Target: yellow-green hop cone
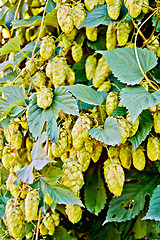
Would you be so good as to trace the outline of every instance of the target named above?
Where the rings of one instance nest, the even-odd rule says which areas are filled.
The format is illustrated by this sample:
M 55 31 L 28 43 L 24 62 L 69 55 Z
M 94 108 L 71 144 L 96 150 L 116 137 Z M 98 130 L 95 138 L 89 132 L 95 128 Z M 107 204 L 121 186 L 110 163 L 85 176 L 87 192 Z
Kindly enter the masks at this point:
M 112 158 L 110 159 L 114 158 L 118 159 L 119 157 L 120 152 L 120 148 L 117 144 L 117 146 L 110 146 L 108 150 L 108 154 L 109 158 Z
M 77 29 L 76 28 L 72 28 L 74 29 L 68 34 L 67 35 L 68 39 L 73 42 L 75 39 L 77 35 Z
M 69 188 L 75 193 L 77 194 L 80 190 L 84 182 L 82 171 L 82 166 L 76 161 L 71 158 L 66 158 L 63 164 L 63 172 L 62 183 Z
M 138 117 L 134 123 L 132 121 L 132 117 L 129 113 L 126 118 L 130 126 L 130 130 L 129 137 L 131 137 L 135 135 L 139 127 L 139 119 Z
M 117 41 L 119 46 L 125 46 L 127 44 L 129 36 L 130 31 L 130 27 L 128 22 L 122 21 L 124 22 L 120 22 L 117 26 Z
M 94 55 L 90 55 L 86 60 L 85 67 L 86 78 L 90 81 L 94 77 L 97 63 L 97 60 L 95 56 Z
M 36 62 L 34 61 L 30 62 L 32 61 L 27 61 L 26 66 L 27 70 L 31 76 L 33 75 L 37 72 L 38 68 Z
M 52 74 L 53 62 L 51 59 L 50 61 L 48 61 L 46 68 L 46 76 L 51 79 L 52 78 Z
M 105 4 L 105 0 L 98 0 L 98 4 L 100 4 L 104 5 Z
M 53 58 L 52 63 L 50 63 L 48 69 L 46 69 L 46 74 L 50 75 L 50 77 L 55 88 L 58 86 L 64 85 L 65 81 L 67 77 L 67 75 L 65 69 L 67 65 L 66 59 L 63 57 L 57 56 Z M 51 73 L 50 70 L 50 66 L 51 68 Z
M 49 213 L 46 213 L 45 218 L 44 216 L 42 223 L 43 221 L 43 223 L 47 229 L 48 230 L 48 234 L 52 236 L 54 233 L 55 229 L 55 225 L 54 221 L 52 217 Z
M 53 200 L 50 196 L 48 192 L 45 196 L 44 201 L 45 199 L 46 204 L 48 204 L 50 206 L 53 202 Z
M 83 50 L 80 44 L 75 44 L 77 45 L 73 45 L 71 49 L 72 57 L 75 62 L 78 62 L 82 59 L 83 55 Z
M 20 207 L 16 205 L 13 201 L 14 200 L 9 200 L 7 203 L 5 212 L 6 214 L 6 221 L 9 232 L 12 237 L 17 240 L 22 240 L 24 236 L 25 228 L 24 221 L 24 217 Z
M 133 18 L 139 17 L 137 16 L 141 13 L 143 2 L 143 0 L 131 0 L 133 1 L 128 0 L 124 0 L 124 3 L 130 14 Z
M 91 154 L 87 151 L 85 147 L 81 149 L 82 150 L 77 151 L 77 155 L 78 161 L 82 167 L 82 171 L 84 172 L 88 169 L 91 159 Z
M 46 76 L 44 72 L 42 71 L 38 71 L 33 77 L 33 81 L 32 79 L 34 85 L 36 85 L 34 86 L 41 88 L 39 87 L 45 86 L 46 80 Z
M 65 211 L 68 217 L 69 221 L 70 221 L 74 224 L 80 221 L 82 216 L 82 210 L 80 206 L 72 204 L 67 204 L 66 207 Z
M 74 23 L 71 8 L 70 10 L 70 6 L 64 5 L 60 5 L 60 6 L 57 12 L 57 17 L 58 23 L 60 26 L 63 32 L 66 32 L 64 33 L 68 34 L 72 31 L 74 27 Z
M 11 172 L 8 177 L 8 178 L 6 182 L 6 186 L 7 188 L 11 193 L 13 197 L 17 198 L 20 190 L 17 184 L 16 186 L 14 183 L 14 181 L 18 179 L 18 177 L 16 177 L 16 175 L 12 172 Z
M 36 190 L 32 189 L 34 190 L 30 190 L 27 195 L 25 199 L 25 216 L 27 221 L 30 222 L 34 220 L 37 220 L 38 218 L 38 214 L 39 198 L 39 194 Z
M 93 9 L 97 7 L 98 3 L 98 0 L 86 0 L 84 1 L 85 5 L 85 6 L 88 11 L 92 11 Z
M 103 148 L 103 147 L 102 143 L 96 140 L 94 142 L 93 148 L 93 152 L 91 156 L 92 160 L 94 161 L 92 162 L 97 162 L 99 159 L 101 155 Z
M 33 234 L 34 233 L 30 232 L 25 236 L 27 240 L 28 239 L 32 239 L 33 235 Z
M 109 17 L 114 20 L 117 20 L 118 16 L 119 16 L 122 4 L 122 0 L 111 0 L 113 1 L 109 0 L 106 0 L 108 13 Z
M 141 145 L 140 147 L 136 148 L 137 149 L 132 152 L 133 165 L 137 170 L 142 171 L 145 167 L 146 160 L 145 158 L 144 149 Z
M 58 46 L 59 46 L 64 49 L 63 50 L 64 55 L 66 55 L 71 47 L 72 43 L 69 39 L 66 34 L 64 34 L 61 39 Z
M 67 79 L 66 80 L 69 85 L 73 85 L 75 82 L 75 74 L 74 70 L 67 65 L 66 65 L 65 69 L 66 71 Z
M 4 147 L 2 155 L 2 163 L 4 167 L 8 170 L 14 167 L 17 163 L 16 154 L 16 150 L 7 145 L 7 146 Z
M 156 133 L 160 133 L 160 112 L 158 111 L 156 112 L 155 112 L 153 116 L 154 118 L 154 129 Z
M 40 225 L 40 233 L 43 237 L 43 235 L 48 235 L 48 230 L 44 224 L 42 220 L 42 223 Z
M 157 137 L 152 137 L 151 135 L 148 139 L 147 146 L 147 154 L 148 158 L 152 161 L 154 161 L 158 160 L 159 155 L 160 151 L 160 147 L 159 140 Z
M 112 193 L 116 196 L 120 196 L 122 194 L 124 182 L 125 178 L 123 169 L 121 165 L 120 164 L 119 159 L 113 158 L 112 157 L 112 161 L 109 157 L 104 163 L 104 177 L 110 191 Z
M 114 92 L 110 92 L 108 96 L 107 95 L 106 104 L 106 112 L 108 116 L 111 116 L 115 108 L 116 109 L 118 106 L 118 94 Z
M 50 58 L 54 53 L 55 55 L 55 50 L 56 48 L 53 38 L 48 35 L 42 39 L 42 42 L 40 48 L 40 55 L 46 60 Z
M 148 10 L 147 6 L 148 8 L 149 6 L 149 0 L 143 0 L 142 12 L 145 14 L 147 14 Z
M 98 61 L 98 63 L 95 71 L 95 75 L 93 79 L 93 86 L 96 88 L 98 88 L 107 78 L 111 72 L 107 63 L 106 59 L 102 56 Z
M 119 157 L 121 162 L 122 166 L 127 169 L 130 169 L 132 162 L 132 147 L 127 141 L 125 144 L 121 146 L 120 151 Z
M 124 144 L 127 140 L 128 136 L 129 138 L 130 130 L 130 126 L 127 120 L 122 117 L 118 119 L 117 120 L 118 124 L 119 123 L 121 135 L 121 143 Z
M 97 41 L 98 33 L 98 28 L 96 27 L 86 27 L 86 35 L 88 40 L 93 41 L 91 42 Z
M 116 23 L 110 22 L 112 23 L 109 23 L 106 33 L 106 46 L 107 50 L 115 49 L 117 45 L 117 32 L 116 34 L 117 30 L 117 23 Z
M 73 6 L 73 13 L 72 11 L 73 15 L 73 19 L 75 27 L 78 28 L 83 22 L 85 20 L 86 14 L 84 7 L 84 6 L 83 4 L 79 2 L 78 4 L 74 5 Z
M 22 145 L 22 133 L 19 131 L 13 131 L 11 138 L 11 143 L 15 148 L 16 149 L 20 149 Z
M 109 92 L 111 88 L 111 83 L 109 79 L 105 81 L 98 87 L 97 91 L 104 91 Z
M 53 99 L 53 93 L 51 88 L 48 88 L 44 86 L 42 87 L 41 87 L 39 92 L 37 92 L 37 105 L 41 108 L 45 109 L 51 106 Z
M 88 117 L 84 115 L 84 116 L 79 117 L 75 123 L 73 127 L 72 132 L 73 147 L 77 150 L 81 150 L 82 147 L 85 142 L 89 137 L 89 130 L 91 126 L 91 122 L 89 118 Z

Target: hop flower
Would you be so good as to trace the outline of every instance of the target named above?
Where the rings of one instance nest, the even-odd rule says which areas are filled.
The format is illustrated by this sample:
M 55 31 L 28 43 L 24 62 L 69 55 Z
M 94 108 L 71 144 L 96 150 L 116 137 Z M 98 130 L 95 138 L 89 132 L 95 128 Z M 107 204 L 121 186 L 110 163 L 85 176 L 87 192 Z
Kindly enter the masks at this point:
M 93 86 L 96 88 L 98 88 L 106 79 L 109 75 L 110 73 L 109 67 L 107 63 L 107 62 L 103 56 L 99 59 L 95 72 L 95 75 L 93 79 Z
M 152 137 L 151 135 L 148 139 L 147 146 L 147 154 L 148 158 L 152 161 L 154 161 L 158 160 L 159 155 L 160 151 L 160 146 L 159 139 L 156 137 Z
M 120 22 L 117 27 L 117 37 L 118 45 L 121 46 L 125 46 L 128 41 L 130 31 L 130 27 L 128 22 L 122 21 L 124 22 Z
M 41 86 L 45 86 L 46 80 L 46 76 L 44 72 L 43 71 L 39 71 L 33 76 L 32 80 L 33 78 L 32 82 L 33 80 L 33 83 L 35 86 L 40 88 Z
M 82 58 L 83 54 L 83 52 L 82 48 L 80 44 L 76 44 L 78 45 L 73 45 L 71 49 L 72 53 L 72 57 L 75 62 L 79 62 Z
M 60 222 L 60 216 L 58 212 L 54 211 L 51 215 L 54 221 L 55 226 L 58 226 Z
M 148 11 L 148 8 L 146 7 L 145 6 L 149 6 L 149 0 L 143 0 L 142 11 L 144 14 L 147 14 Z M 144 6 L 144 5 L 146 5 Z
M 73 224 L 79 222 L 82 216 L 82 210 L 80 206 L 72 204 L 67 204 L 66 207 L 65 211 L 68 217 L 69 221 L 71 221 Z
M 54 233 L 55 229 L 55 225 L 54 221 L 52 217 L 49 213 L 46 213 L 45 217 L 44 217 L 42 222 L 43 222 L 44 225 L 47 229 L 48 230 L 47 233 L 48 234 L 52 236 Z
M 88 168 L 91 160 L 91 156 L 92 156 L 86 149 L 85 147 L 83 148 L 82 149 L 77 151 L 77 155 L 78 161 L 82 167 L 82 171 L 83 171 L 85 172 Z
M 73 6 L 73 19 L 75 27 L 77 28 L 82 24 L 85 19 L 86 15 L 85 11 L 84 6 L 83 4 L 79 2 L 78 4 L 74 5 Z
M 155 112 L 153 116 L 154 118 L 154 129 L 156 133 L 160 133 L 160 112 L 158 111 L 156 112 Z
M 136 148 L 137 149 L 132 152 L 133 165 L 137 170 L 142 171 L 145 167 L 146 160 L 145 159 L 144 149 L 141 145 L 140 147 Z
M 109 79 L 105 81 L 98 87 L 97 91 L 104 91 L 109 92 L 111 88 L 111 83 Z
M 121 136 L 121 143 L 124 144 L 129 136 L 130 132 L 130 127 L 128 121 L 122 117 L 118 119 L 117 120 L 120 126 Z
M 66 79 L 68 84 L 71 85 L 73 85 L 75 82 L 75 74 L 74 70 L 67 65 L 66 65 L 65 69 L 66 71 L 67 79 Z
M 18 186 L 14 184 L 14 181 L 18 179 L 18 177 L 16 177 L 16 175 L 12 172 L 11 172 L 8 177 L 8 178 L 6 182 L 7 189 L 11 192 L 12 196 L 16 198 L 18 195 L 19 191 L 19 187 Z
M 48 35 L 42 39 L 42 42 L 40 48 L 40 55 L 46 60 L 50 58 L 55 52 L 56 47 L 54 42 L 53 38 Z
M 99 159 L 101 155 L 103 148 L 103 147 L 102 143 L 96 140 L 94 142 L 93 148 L 93 152 L 91 156 L 91 157 L 94 162 L 97 162 Z
M 124 172 L 122 166 L 120 164 L 119 160 L 116 158 L 112 158 L 112 161 L 109 157 L 104 163 L 104 174 L 105 180 L 107 184 L 110 191 L 116 196 L 120 196 L 122 194 L 125 177 L 124 176 Z
M 57 12 L 57 17 L 58 23 L 60 26 L 63 32 L 67 33 L 66 34 L 70 33 L 73 29 L 74 27 L 74 23 L 70 7 L 66 5 L 60 5 L 60 6 Z
M 98 29 L 97 27 L 86 27 L 86 35 L 88 40 L 93 41 L 91 42 L 97 41 Z
M 106 34 L 106 48 L 109 50 L 116 48 L 117 42 L 117 33 L 116 35 L 117 27 L 117 23 L 110 22 L 107 29 Z
M 122 0 L 106 0 L 107 6 L 108 14 L 110 17 L 111 18 L 114 20 L 118 20 L 117 19 L 120 13 L 122 2 Z
M 35 74 L 36 73 L 38 69 L 37 65 L 35 61 L 32 61 L 31 63 L 30 59 L 28 62 L 27 60 L 26 66 L 27 70 L 31 76 Z
M 132 161 L 132 146 L 128 144 L 130 143 L 126 142 L 125 144 L 121 146 L 120 151 L 119 157 L 121 162 L 122 166 L 127 169 L 130 169 Z
M 112 158 L 110 159 L 114 158 L 118 159 L 119 157 L 120 152 L 120 148 L 117 144 L 117 146 L 110 146 L 108 150 L 108 154 L 109 158 Z
M 53 93 L 51 88 L 48 88 L 44 86 L 42 87 L 41 87 L 39 92 L 37 92 L 37 105 L 41 108 L 45 109 L 51 106 L 53 98 Z
M 26 219 L 29 223 L 30 222 L 33 220 L 37 220 L 38 216 L 37 217 L 39 202 L 39 193 L 35 190 L 33 189 L 29 191 L 25 199 L 25 213 Z
M 14 148 L 7 145 L 7 146 L 4 147 L 2 155 L 2 162 L 4 166 L 7 170 L 14 168 L 17 164 L 16 151 Z
M 93 76 L 94 78 L 97 62 L 97 60 L 95 56 L 94 55 L 90 55 L 86 60 L 85 66 L 86 78 L 89 80 L 93 79 Z
M 92 11 L 93 9 L 97 7 L 98 3 L 98 0 L 86 0 L 84 1 L 85 5 L 85 6 L 88 11 Z
M 114 92 L 110 92 L 108 96 L 107 95 L 106 104 L 106 112 L 108 116 L 111 116 L 115 108 L 116 109 L 118 106 L 118 94 Z
M 132 1 L 128 0 L 124 0 L 124 3 L 130 14 L 133 18 L 139 17 L 137 16 L 141 13 L 143 2 L 143 0 L 134 0 Z
M 134 123 L 132 121 L 132 117 L 129 113 L 126 118 L 130 126 L 130 130 L 129 137 L 131 137 L 135 135 L 139 127 L 139 119 L 138 117 Z
M 22 133 L 19 131 L 13 131 L 13 132 L 11 136 L 11 143 L 15 148 L 16 149 L 20 149 L 22 145 Z
M 24 221 L 24 217 L 20 207 L 16 205 L 13 201 L 14 200 L 8 200 L 6 207 L 5 214 L 6 212 L 6 221 L 8 228 L 10 234 L 14 239 L 21 240 L 23 239 L 25 230 Z

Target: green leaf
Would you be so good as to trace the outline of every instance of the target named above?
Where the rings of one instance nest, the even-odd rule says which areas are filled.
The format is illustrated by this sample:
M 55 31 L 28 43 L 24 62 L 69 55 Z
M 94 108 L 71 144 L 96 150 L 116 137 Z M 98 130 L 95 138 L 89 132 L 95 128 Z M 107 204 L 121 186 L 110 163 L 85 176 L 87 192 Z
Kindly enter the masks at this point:
M 13 38 L 8 41 L 7 42 L 2 48 L 0 48 L 1 55 L 5 55 L 10 53 L 13 52 L 19 52 L 21 50 L 19 42 L 19 38 L 17 36 Z
M 156 21 L 157 18 L 157 15 L 156 15 L 152 17 L 152 26 L 155 26 L 156 24 L 157 19 Z M 158 19 L 158 23 L 156 29 L 157 32 L 160 32 L 160 19 Z
M 52 166 L 45 166 L 42 170 L 42 174 L 43 180 L 47 182 L 47 183 L 51 185 L 53 182 L 57 182 L 59 178 L 63 176 L 62 170 L 58 167 L 54 166 L 50 165 Z
M 98 5 L 97 8 L 96 7 L 93 11 L 89 12 L 89 13 L 84 21 L 79 27 L 94 27 L 98 26 L 103 23 L 103 22 L 106 18 L 108 13 L 107 14 L 107 9 L 106 5 Z
M 17 100 L 17 101 L 12 103 L 4 110 L 2 114 L 0 114 L 0 118 L 2 118 L 8 115 L 9 115 L 9 114 L 14 107 L 18 106 L 22 106 L 24 105 L 22 100 L 20 99 L 21 100 Z M 0 97 L 0 101 L 1 103 L 1 99 Z M 24 109 L 23 107 L 21 108 Z
M 122 239 L 120 233 L 117 228 L 116 229 L 112 223 L 108 223 L 108 224 L 102 227 L 101 224 L 99 227 L 95 233 L 95 231 L 90 233 L 90 237 L 92 237 L 89 239 L 96 240 L 120 240 Z
M 8 60 L 0 64 L 0 71 L 6 70 L 7 69 L 11 67 L 13 67 L 14 63 L 13 58 L 12 60 Z M 0 80 L 1 80 L 1 79 L 0 78 Z
M 69 235 L 68 231 L 62 226 L 58 226 L 57 228 L 56 226 L 55 232 L 53 236 L 53 239 L 58 240 L 65 240 L 63 239 L 68 240 L 74 240 L 71 235 Z
M 0 218 L 4 216 L 5 214 L 5 210 L 7 202 L 9 199 L 8 197 L 0 196 Z
M 114 76 L 118 78 L 119 80 L 120 81 L 129 85 L 134 85 L 140 83 L 141 81 L 144 77 L 140 70 L 136 57 L 135 50 L 134 48 L 117 48 L 117 49 L 102 51 L 98 51 L 98 53 L 103 54 L 106 59 L 108 64 L 110 68 L 113 72 Z M 144 72 L 145 73 L 152 69 L 153 68 L 157 65 L 157 60 L 158 60 L 155 54 L 151 51 L 146 49 L 138 48 L 137 49 L 138 56 L 139 58 L 140 64 Z
M 132 151 L 134 151 L 146 138 L 150 132 L 152 128 L 153 124 L 153 121 L 151 113 L 147 110 L 143 110 L 143 111 L 140 116 L 139 121 L 139 127 L 137 133 L 132 137 L 128 139 L 132 144 Z
M 29 233 L 34 231 L 35 227 L 33 223 L 27 222 L 25 224 L 25 235 L 26 237 Z
M 149 209 L 146 215 L 143 219 L 144 220 L 150 219 L 151 220 L 160 221 L 160 201 L 159 203 L 160 195 L 160 185 L 158 185 L 154 191 L 150 201 L 149 208 Z
M 8 12 L 10 10 L 4 6 L 1 8 L 0 15 L 0 25 L 4 25 L 5 23 L 5 19 Z
M 106 40 L 104 36 L 99 36 L 96 42 L 87 41 L 87 46 L 96 51 L 99 50 L 106 50 Z
M 130 220 L 140 213 L 140 211 L 144 208 L 145 200 L 145 196 L 147 195 L 151 195 L 155 187 L 156 187 L 158 178 L 156 177 L 153 178 L 153 175 L 150 176 L 144 175 L 142 179 L 139 182 L 135 183 L 136 182 L 130 183 L 125 185 L 121 196 L 113 198 L 110 203 L 106 219 L 104 223 L 111 222 L 123 222 L 129 220 Z
M 102 93 L 98 91 L 97 91 L 90 87 L 85 85 L 79 84 L 75 84 L 77 85 L 68 86 L 64 87 L 66 88 L 78 99 L 86 103 L 96 105 L 101 105 L 102 103 L 105 99 Z
M 119 116 L 117 117 L 121 116 L 126 117 L 127 113 L 126 108 L 122 107 L 119 107 L 115 109 L 112 114 L 115 118 L 116 117 Z
M 86 179 L 86 183 L 84 187 L 84 191 L 85 205 L 88 211 L 98 216 L 99 212 L 105 207 L 107 197 L 106 194 L 105 190 L 104 183 L 101 177 L 100 171 L 97 171 L 97 169 L 91 168 L 87 173 Z
M 150 73 L 154 80 L 158 83 L 160 83 L 160 68 L 154 68 Z
M 89 132 L 90 135 L 97 140 L 102 142 L 108 145 L 115 146 L 115 145 L 120 143 L 121 141 L 121 135 L 119 125 L 116 120 L 112 117 L 107 117 L 104 124 L 104 129 L 94 128 L 90 129 Z
M 12 21 L 13 29 L 20 28 L 20 27 L 24 27 L 39 26 L 41 24 L 42 18 L 41 16 L 34 16 L 32 17 L 31 17 L 28 19 L 14 20 Z
M 53 9 L 50 13 L 46 14 L 44 23 L 45 25 L 49 25 L 53 27 L 57 28 L 58 24 L 57 19 L 57 9 Z
M 53 8 L 54 9 L 56 7 L 56 3 L 52 0 L 49 0 L 47 5 L 46 12 L 47 14 L 51 12 Z
M 137 86 L 133 87 L 129 87 L 122 89 L 121 94 L 120 92 L 121 104 L 127 108 L 129 112 L 132 116 L 133 122 L 137 119 L 137 117 L 141 114 L 143 110 L 153 106 L 154 105 L 156 105 L 159 97 L 160 92 L 158 91 L 152 94 L 148 92 L 147 91 L 144 87 L 140 86 Z

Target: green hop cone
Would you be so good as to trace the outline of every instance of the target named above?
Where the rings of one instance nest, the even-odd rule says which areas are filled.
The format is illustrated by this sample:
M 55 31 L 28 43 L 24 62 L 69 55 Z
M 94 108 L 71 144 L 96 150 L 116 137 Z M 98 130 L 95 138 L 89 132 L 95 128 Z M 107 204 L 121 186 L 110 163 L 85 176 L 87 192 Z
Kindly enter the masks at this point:
M 73 5 L 73 12 L 72 10 L 73 15 L 73 19 L 75 27 L 78 28 L 83 22 L 85 20 L 86 14 L 84 7 L 85 6 L 81 3 L 79 2 L 75 5 Z
M 20 37 L 19 38 L 19 42 L 21 46 L 23 46 L 25 42 L 25 28 L 20 28 L 16 29 L 16 36 Z
M 75 74 L 74 70 L 67 65 L 65 67 L 67 78 L 66 80 L 69 85 L 73 85 L 75 82 Z
M 24 217 L 20 207 L 15 205 L 17 204 L 12 201 L 14 200 L 9 200 L 7 203 L 5 212 L 6 214 L 6 221 L 9 232 L 12 237 L 17 240 L 22 240 L 24 236 L 25 228 L 24 221 Z
M 156 137 L 149 136 L 147 144 L 147 154 L 148 158 L 152 161 L 154 161 L 158 160 L 159 155 L 160 151 L 160 148 L 159 139 Z
M 118 94 L 114 92 L 110 92 L 108 96 L 107 95 L 106 104 L 106 112 L 108 116 L 111 116 L 113 112 L 118 106 Z
M 93 42 L 97 41 L 98 33 L 98 28 L 96 27 L 86 27 L 86 33 L 87 39 Z
M 115 158 L 112 158 L 112 161 L 109 157 L 104 163 L 104 177 L 110 191 L 112 193 L 116 196 L 120 196 L 122 194 L 124 182 L 125 178 L 123 169 L 121 165 L 120 164 L 119 159 Z
M 60 223 L 60 216 L 58 212 L 54 211 L 51 215 L 52 219 L 53 218 L 55 226 L 58 226 Z
M 18 177 L 16 177 L 16 176 L 12 171 L 9 175 L 7 180 L 6 183 L 7 188 L 11 193 L 13 197 L 17 198 L 18 195 L 20 190 L 17 184 L 16 186 L 14 183 L 14 181 L 18 179 Z
M 117 23 L 111 22 L 110 22 L 107 29 L 106 34 L 106 46 L 107 50 L 111 50 L 116 48 L 117 44 Z
M 94 78 L 97 62 L 97 60 L 95 56 L 94 55 L 90 55 L 86 60 L 85 67 L 86 77 L 89 81 Z
M 44 225 L 47 229 L 48 230 L 48 234 L 52 236 L 54 233 L 55 229 L 55 225 L 54 221 L 52 217 L 49 213 L 46 213 L 46 214 L 43 219 L 43 221 L 42 221 Z
M 148 10 L 147 5 L 149 8 L 149 0 L 143 0 L 142 11 L 144 14 L 147 14 L 149 9 Z
M 22 145 L 22 133 L 19 131 L 13 131 L 13 132 L 11 136 L 11 143 L 15 148 L 16 149 L 20 149 Z
M 117 27 L 117 37 L 118 45 L 121 46 L 125 46 L 127 44 L 129 36 L 130 31 L 130 27 L 128 22 L 123 21 L 119 23 Z
M 125 144 L 121 146 L 120 151 L 119 157 L 122 165 L 123 167 L 129 170 L 131 166 L 132 162 L 132 146 L 128 143 L 130 142 L 126 142 Z
M 62 38 L 60 40 L 59 45 L 62 49 L 63 48 L 64 55 L 66 55 L 71 47 L 72 43 L 69 39 L 67 35 L 68 34 L 66 34 L 62 35 Z
M 137 149 L 132 152 L 133 165 L 137 170 L 142 171 L 145 167 L 146 160 L 145 157 L 144 151 L 145 149 L 141 146 L 137 148 L 135 148 Z
M 63 167 L 63 174 L 62 181 L 63 185 L 64 185 L 71 189 L 74 193 L 78 194 L 81 188 L 84 183 L 84 181 L 82 171 L 82 167 L 77 161 L 72 159 L 73 158 L 68 158 L 64 160 Z
M 110 146 L 108 150 L 108 154 L 109 158 L 114 158 L 118 159 L 119 157 L 120 152 L 120 148 L 117 144 L 117 146 Z
M 40 225 L 40 233 L 42 236 L 47 235 L 48 235 L 48 230 L 44 224 L 42 220 L 42 223 Z
M 45 196 L 44 201 L 45 199 L 46 204 L 48 204 L 50 206 L 53 202 L 52 198 L 50 196 L 48 192 Z
M 41 86 L 45 86 L 46 80 L 47 80 L 46 77 L 45 73 L 43 71 L 39 71 L 33 76 L 32 80 L 33 78 L 32 82 L 33 80 L 33 83 L 35 86 L 40 88 Z
M 95 74 L 93 80 L 93 85 L 96 89 L 97 88 L 104 82 L 111 72 L 107 63 L 107 62 L 103 56 L 98 60 L 97 68 L 96 66 Z
M 103 147 L 102 143 L 96 140 L 95 139 L 93 146 L 93 153 L 92 153 L 91 157 L 94 163 L 98 161 L 101 155 L 103 148 Z
M 85 5 L 85 6 L 88 11 L 92 11 L 93 9 L 97 7 L 98 3 L 98 0 L 86 0 L 84 1 Z
M 29 232 L 26 236 L 26 239 L 32 239 L 33 235 L 33 232 Z
M 124 3 L 130 14 L 133 18 L 137 18 L 140 13 L 141 13 L 143 2 L 143 0 L 131 0 L 133 1 L 128 0 L 124 0 Z
M 139 127 L 139 119 L 138 117 L 134 123 L 132 121 L 132 117 L 129 113 L 126 118 L 130 126 L 130 130 L 129 137 L 131 137 L 135 135 Z
M 66 32 L 64 33 L 68 34 L 72 31 L 74 27 L 74 23 L 71 9 L 69 5 L 60 5 L 60 6 L 57 12 L 57 17 L 58 23 L 60 26 L 63 32 Z
M 129 138 L 130 130 L 130 126 L 127 120 L 122 117 L 120 118 L 118 118 L 117 121 L 119 124 L 120 129 L 121 133 L 121 143 L 124 144 L 127 140 L 128 136 Z
M 83 148 L 82 149 L 77 151 L 77 155 L 78 161 L 82 167 L 82 171 L 85 172 L 88 168 L 91 160 L 91 156 L 92 156 L 86 149 L 85 147 Z
M 80 221 L 82 217 L 82 210 L 80 206 L 72 204 L 67 204 L 66 206 L 65 213 L 67 214 L 69 221 L 70 221 L 74 224 Z
M 82 59 L 83 55 L 83 50 L 80 44 L 75 44 L 77 45 L 73 45 L 71 49 L 72 57 L 75 62 L 78 62 Z
M 25 199 L 25 213 L 26 219 L 29 223 L 30 222 L 34 220 L 37 220 L 38 219 L 38 215 L 36 214 L 38 214 L 39 198 L 39 194 L 36 190 L 32 189 L 34 190 L 30 190 L 27 195 Z
M 160 112 L 158 111 L 156 112 L 155 112 L 153 116 L 154 118 L 154 129 L 156 133 L 160 133 Z
M 122 0 L 106 0 L 108 13 L 109 17 L 114 20 L 117 20 L 118 16 L 119 16 L 122 4 Z
M 41 87 L 39 92 L 37 92 L 37 105 L 41 108 L 45 109 L 51 106 L 53 99 L 53 93 L 51 88 L 48 88 L 44 86 L 42 87 Z
M 4 147 L 2 155 L 2 161 L 3 165 L 7 170 L 12 169 L 17 165 L 17 161 L 16 150 L 14 148 L 7 145 L 7 146 Z
M 32 76 L 33 75 L 37 72 L 38 68 L 36 62 L 34 61 L 31 62 L 30 60 L 26 62 L 26 67 L 29 74 L 30 75 Z
M 53 38 L 48 35 L 42 39 L 42 42 L 40 48 L 40 55 L 46 60 L 50 58 L 51 56 L 55 54 L 55 50 L 56 48 Z
M 109 79 L 108 79 L 102 83 L 98 88 L 97 91 L 104 91 L 109 92 L 111 88 L 111 83 Z

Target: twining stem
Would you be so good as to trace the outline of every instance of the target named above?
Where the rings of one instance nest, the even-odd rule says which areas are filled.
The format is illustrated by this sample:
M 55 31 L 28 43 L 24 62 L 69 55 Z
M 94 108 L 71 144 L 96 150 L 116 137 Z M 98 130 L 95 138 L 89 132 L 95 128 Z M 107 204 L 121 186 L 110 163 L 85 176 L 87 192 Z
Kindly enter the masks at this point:
M 99 105 L 100 112 L 102 121 L 104 124 L 104 120 L 102 111 L 102 107 L 103 106 Z
M 39 213 L 37 226 L 36 235 L 36 239 L 34 240 L 38 240 L 38 236 L 40 224 L 41 218 L 41 210 L 39 210 Z
M 26 58 L 29 60 L 31 59 L 21 50 L 20 51 L 24 56 Z
M 19 0 L 18 3 L 17 8 L 15 13 L 14 20 L 16 20 L 19 10 L 21 3 L 22 0 Z M 12 27 L 11 31 L 11 35 L 10 36 L 12 37 L 14 29 Z

